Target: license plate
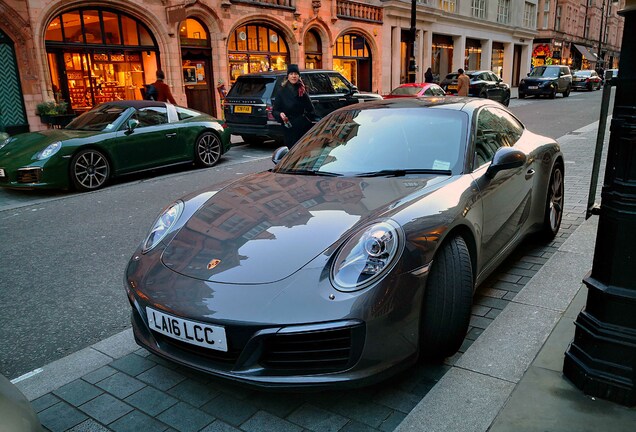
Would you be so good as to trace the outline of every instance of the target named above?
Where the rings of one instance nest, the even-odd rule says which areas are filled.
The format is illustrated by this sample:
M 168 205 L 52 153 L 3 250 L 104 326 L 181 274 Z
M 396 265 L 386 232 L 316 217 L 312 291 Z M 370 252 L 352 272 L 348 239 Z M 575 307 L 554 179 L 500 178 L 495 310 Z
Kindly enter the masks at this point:
M 457 88 L 457 85 L 448 85 L 448 90 L 457 90 L 458 86 Z
M 210 349 L 227 352 L 228 351 L 225 330 L 223 327 L 211 325 L 183 319 L 146 307 L 146 311 L 150 329 L 169 337 L 187 343 Z
M 5 173 L 4 169 L 0 168 L 0 177 L 5 177 L 6 174 Z
M 528 86 L 528 89 L 533 90 L 537 90 L 538 88 L 538 86 Z
M 234 113 L 244 113 L 251 114 L 252 112 L 252 107 L 250 106 L 235 106 L 234 109 Z

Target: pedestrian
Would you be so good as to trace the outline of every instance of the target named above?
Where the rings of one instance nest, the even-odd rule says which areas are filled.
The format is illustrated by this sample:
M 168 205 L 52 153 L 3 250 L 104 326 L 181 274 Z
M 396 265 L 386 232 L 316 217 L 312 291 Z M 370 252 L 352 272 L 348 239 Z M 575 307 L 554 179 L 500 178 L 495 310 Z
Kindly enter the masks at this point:
M 468 96 L 469 92 L 470 82 L 470 80 L 468 76 L 464 74 L 464 70 L 460 68 L 459 67 L 458 72 L 457 83 L 458 81 L 457 94 L 459 96 Z
M 284 126 L 284 142 L 286 146 L 290 148 L 312 127 L 315 114 L 314 109 L 304 84 L 300 76 L 298 65 L 294 64 L 289 64 L 287 70 L 287 77 L 282 83 L 277 94 L 273 107 L 273 114 L 276 119 L 280 119 Z
M 434 79 L 431 67 L 430 67 L 426 70 L 425 75 L 425 82 L 428 83 L 433 83 L 434 81 Z
M 173 104 L 177 104 L 171 93 L 170 87 L 164 83 L 165 75 L 162 70 L 156 70 L 156 81 L 152 84 L 155 88 L 157 94 L 155 98 L 156 101 L 169 102 Z

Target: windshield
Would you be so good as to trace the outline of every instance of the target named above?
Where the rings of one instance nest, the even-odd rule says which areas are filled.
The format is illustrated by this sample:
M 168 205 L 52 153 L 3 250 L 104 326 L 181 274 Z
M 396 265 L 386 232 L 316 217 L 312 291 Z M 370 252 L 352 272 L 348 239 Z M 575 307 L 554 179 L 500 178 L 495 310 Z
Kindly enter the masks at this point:
M 462 168 L 468 119 L 465 113 L 448 109 L 417 107 L 402 108 L 394 107 L 379 107 L 365 110 L 353 109 L 335 112 L 323 119 L 295 145 L 276 168 L 276 172 L 304 174 L 310 173 L 351 176 L 360 175 L 372 175 L 378 172 L 396 175 L 395 171 L 407 171 L 407 174 L 421 172 L 447 174 L 460 172 Z
M 239 78 L 231 88 L 228 97 L 262 97 L 265 93 L 268 87 L 268 85 L 272 87 L 276 80 L 276 77 L 246 77 L 244 78 Z
M 539 67 L 535 67 L 529 76 L 533 77 L 558 78 L 560 69 L 557 67 L 548 67 L 543 66 Z
M 419 87 L 416 87 L 412 86 L 406 87 L 399 87 L 393 90 L 390 94 L 393 95 L 401 95 L 412 96 L 417 95 L 417 93 L 423 88 Z
M 579 77 L 590 77 L 591 75 L 591 71 L 578 71 L 574 73 L 574 76 Z
M 114 126 L 117 121 L 129 107 L 123 106 L 116 106 L 106 104 L 100 105 L 76 118 L 66 126 L 66 129 L 93 131 L 107 131 L 114 130 L 115 126 Z

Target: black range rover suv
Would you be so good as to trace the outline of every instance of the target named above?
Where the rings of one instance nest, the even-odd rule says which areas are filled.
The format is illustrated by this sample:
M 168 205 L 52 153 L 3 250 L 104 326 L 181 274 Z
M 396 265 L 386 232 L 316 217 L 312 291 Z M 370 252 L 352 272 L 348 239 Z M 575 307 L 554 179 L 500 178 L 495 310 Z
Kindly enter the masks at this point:
M 241 136 L 246 143 L 259 143 L 269 140 L 274 140 L 279 142 L 283 141 L 283 126 L 273 116 L 272 112 L 274 99 L 281 83 L 286 76 L 286 71 L 273 71 L 249 74 L 239 76 L 224 100 L 224 117 L 233 134 Z M 341 107 L 365 101 L 383 99 L 380 95 L 373 93 L 362 93 L 339 73 L 335 71 L 323 70 L 305 70 L 300 73 L 313 105 L 318 119 Z

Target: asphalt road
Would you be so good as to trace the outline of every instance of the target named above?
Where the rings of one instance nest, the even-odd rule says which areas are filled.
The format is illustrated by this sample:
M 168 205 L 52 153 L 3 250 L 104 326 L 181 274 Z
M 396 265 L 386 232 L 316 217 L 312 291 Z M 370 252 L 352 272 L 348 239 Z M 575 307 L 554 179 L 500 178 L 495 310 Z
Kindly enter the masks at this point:
M 217 188 L 245 174 L 270 168 L 272 147 L 252 147 L 239 145 L 231 150 L 216 167 L 202 170 L 186 169 L 159 171 L 143 177 L 128 178 L 100 191 L 82 194 L 0 191 L 0 361 L 0 373 L 11 379 L 92 344 L 129 327 L 129 308 L 123 288 L 123 274 L 126 263 L 161 209 L 175 199 L 194 190 L 208 187 Z M 601 91 L 588 93 L 572 93 L 569 98 L 512 100 L 511 109 L 530 130 L 555 138 L 599 120 Z

